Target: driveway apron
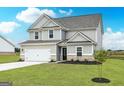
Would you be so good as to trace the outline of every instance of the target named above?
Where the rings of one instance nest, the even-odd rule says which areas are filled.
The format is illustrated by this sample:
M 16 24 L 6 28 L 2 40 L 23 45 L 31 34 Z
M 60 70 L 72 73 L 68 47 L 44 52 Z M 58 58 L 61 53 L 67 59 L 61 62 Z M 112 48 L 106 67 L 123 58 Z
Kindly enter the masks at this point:
M 43 62 L 15 62 L 11 63 L 8 63 L 0 64 L 0 71 L 10 70 L 13 69 L 25 67 L 39 64 L 43 64 Z

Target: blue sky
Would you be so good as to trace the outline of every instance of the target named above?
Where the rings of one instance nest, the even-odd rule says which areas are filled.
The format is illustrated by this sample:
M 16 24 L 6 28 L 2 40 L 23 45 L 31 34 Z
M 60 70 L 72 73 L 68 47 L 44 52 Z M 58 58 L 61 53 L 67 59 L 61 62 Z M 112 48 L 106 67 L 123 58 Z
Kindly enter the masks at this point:
M 124 29 L 124 8 L 119 7 L 117 8 L 111 7 L 101 8 L 103 7 L 97 8 L 99 7 L 95 8 L 89 7 L 91 8 L 85 7 L 56 7 L 58 8 L 52 7 L 37 7 L 33 8 L 21 7 L 4 7 L 2 8 L 1 6 L 0 11 L 0 34 L 17 44 L 18 43 L 28 39 L 28 34 L 26 30 L 27 30 L 29 26 L 33 23 L 34 19 L 35 21 L 39 15 L 43 13 L 47 13 L 49 15 L 53 17 L 58 17 L 71 16 L 75 16 L 89 14 L 93 14 L 98 13 L 102 14 L 104 31 L 105 32 L 103 44 L 105 48 L 116 49 L 124 49 Z M 114 42 L 113 44 L 113 40 L 116 40 L 116 43 Z M 120 40 L 119 43 L 117 40 Z M 110 44 L 109 48 L 108 45 L 108 44 Z M 117 44 L 122 44 L 120 45 L 116 46 L 118 45 Z M 107 42 L 108 41 L 110 42 Z

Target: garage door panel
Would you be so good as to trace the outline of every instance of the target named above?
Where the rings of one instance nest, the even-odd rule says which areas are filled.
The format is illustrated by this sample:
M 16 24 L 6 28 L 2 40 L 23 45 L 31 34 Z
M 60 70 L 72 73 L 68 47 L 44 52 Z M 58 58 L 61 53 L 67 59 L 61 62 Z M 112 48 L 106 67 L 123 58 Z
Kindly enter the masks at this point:
M 50 55 L 50 49 L 26 49 L 25 52 L 25 61 L 50 61 L 51 56 Z

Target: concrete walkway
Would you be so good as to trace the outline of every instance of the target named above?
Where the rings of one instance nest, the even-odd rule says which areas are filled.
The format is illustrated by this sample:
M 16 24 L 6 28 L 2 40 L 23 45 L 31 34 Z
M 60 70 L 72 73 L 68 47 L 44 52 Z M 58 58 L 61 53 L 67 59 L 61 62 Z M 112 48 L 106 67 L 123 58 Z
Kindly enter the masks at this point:
M 42 62 L 14 62 L 12 63 L 6 63 L 0 64 L 0 71 L 10 70 L 13 69 L 25 67 L 33 65 L 42 64 L 44 63 Z

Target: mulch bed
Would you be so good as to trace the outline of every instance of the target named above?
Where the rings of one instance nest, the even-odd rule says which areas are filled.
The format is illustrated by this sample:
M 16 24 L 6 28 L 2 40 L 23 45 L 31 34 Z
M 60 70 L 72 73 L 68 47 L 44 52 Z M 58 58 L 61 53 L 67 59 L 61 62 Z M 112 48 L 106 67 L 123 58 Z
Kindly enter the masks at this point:
M 60 62 L 57 64 L 79 64 L 92 65 L 98 65 L 103 64 L 101 62 L 93 61 L 66 61 L 64 62 Z
M 97 78 L 93 78 L 92 81 L 98 83 L 110 83 L 110 80 L 106 78 L 102 78 L 96 77 Z

